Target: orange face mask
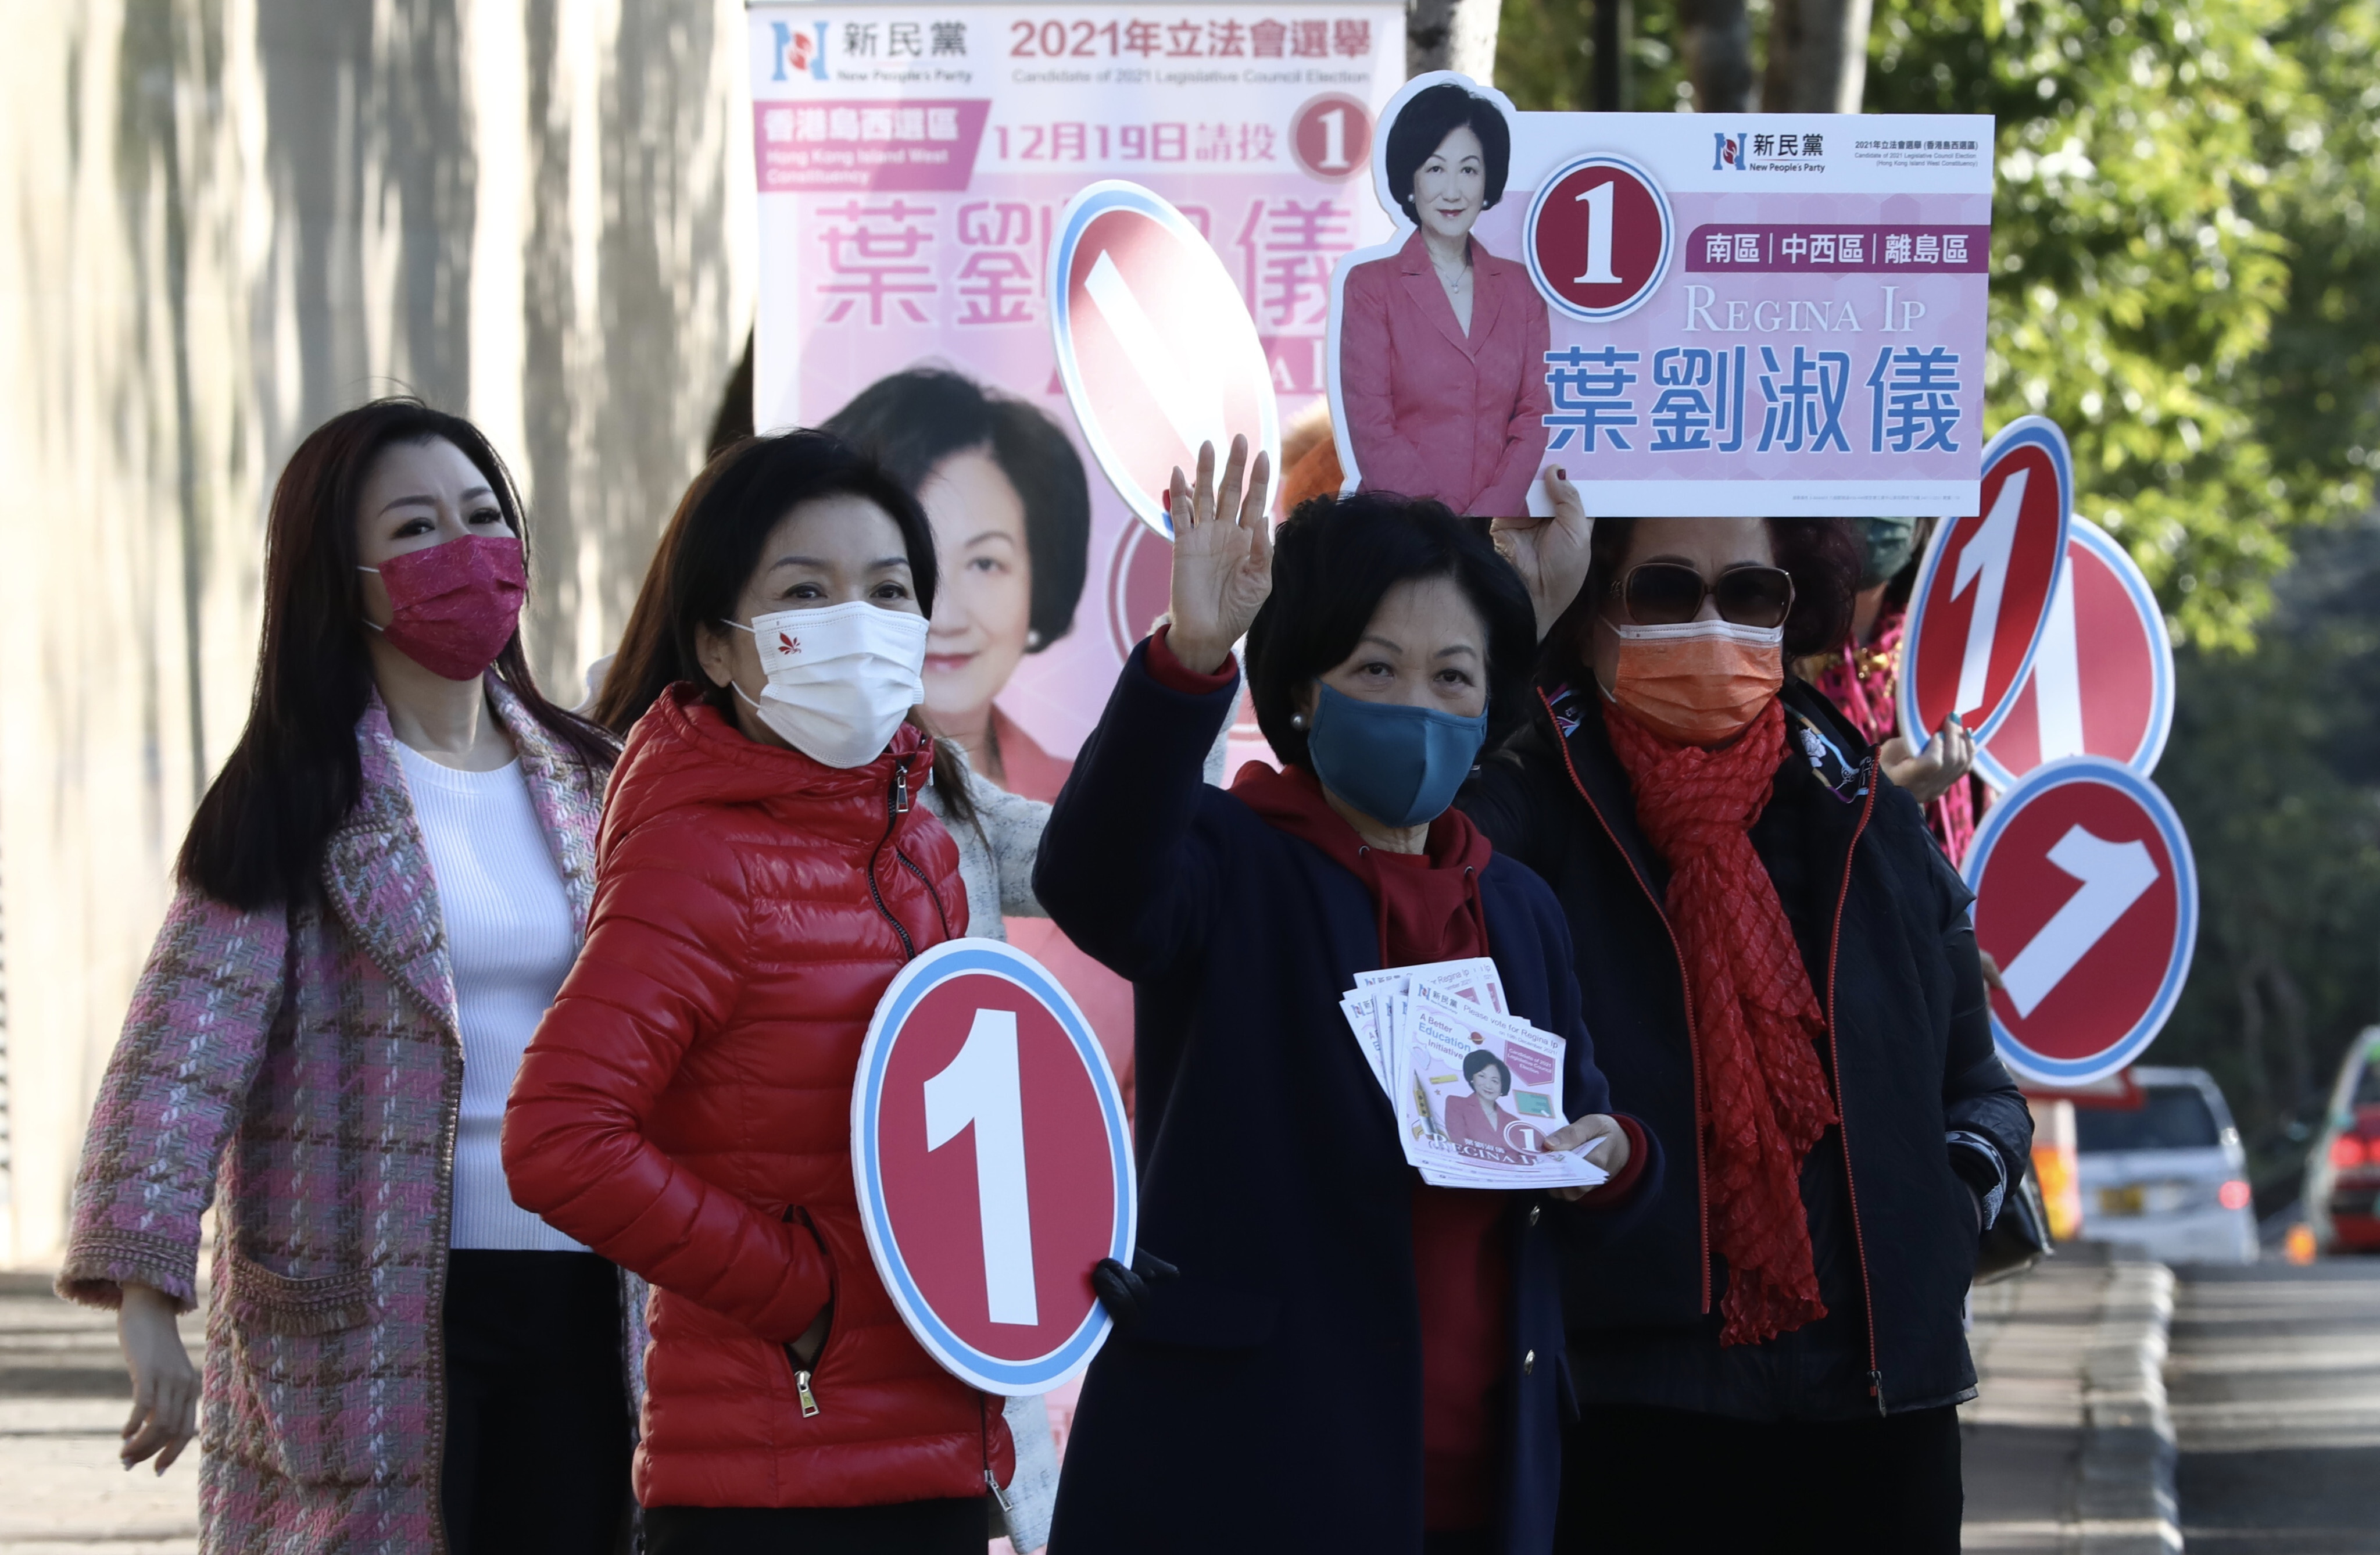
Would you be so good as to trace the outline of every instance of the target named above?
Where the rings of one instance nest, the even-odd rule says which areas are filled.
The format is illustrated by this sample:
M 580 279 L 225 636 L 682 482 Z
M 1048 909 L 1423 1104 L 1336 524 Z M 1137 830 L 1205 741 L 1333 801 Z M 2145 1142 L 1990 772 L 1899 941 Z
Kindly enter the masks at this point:
M 1782 627 L 1753 628 L 1718 620 L 1649 626 L 1621 626 L 1605 620 L 1598 624 L 1619 638 L 1618 666 L 1609 696 L 1648 728 L 1668 739 L 1697 747 L 1718 746 L 1743 732 L 1779 692 L 1782 684 Z

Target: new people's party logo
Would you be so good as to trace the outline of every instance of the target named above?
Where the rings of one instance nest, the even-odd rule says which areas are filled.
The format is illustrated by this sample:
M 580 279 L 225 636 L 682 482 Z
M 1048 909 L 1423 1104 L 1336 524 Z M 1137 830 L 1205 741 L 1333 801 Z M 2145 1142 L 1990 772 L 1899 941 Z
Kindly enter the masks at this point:
M 1799 167 L 1816 172 L 1811 161 L 1825 155 L 1825 135 L 1816 131 L 1796 134 L 1765 132 L 1757 134 L 1715 131 L 1713 171 L 1746 171 L 1765 168 Z
M 810 23 L 810 30 L 802 30 L 796 24 L 782 20 L 771 22 L 775 57 L 772 82 L 783 82 L 804 74 L 822 82 L 829 79 L 827 65 L 827 42 L 830 24 L 824 21 Z

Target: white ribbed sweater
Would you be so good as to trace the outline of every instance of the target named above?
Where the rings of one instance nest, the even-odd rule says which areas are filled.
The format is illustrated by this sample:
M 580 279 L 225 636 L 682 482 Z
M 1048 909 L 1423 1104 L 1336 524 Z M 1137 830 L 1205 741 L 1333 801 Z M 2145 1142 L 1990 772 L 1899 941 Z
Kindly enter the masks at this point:
M 399 744 L 403 769 L 430 860 L 455 987 L 465 1066 L 459 1126 L 455 1148 L 450 1245 L 455 1248 L 578 1251 L 586 1249 L 512 1202 L 499 1154 L 505 1100 L 526 1048 L 576 958 L 578 942 L 569 899 L 517 761 L 493 771 L 471 772 L 447 768 Z

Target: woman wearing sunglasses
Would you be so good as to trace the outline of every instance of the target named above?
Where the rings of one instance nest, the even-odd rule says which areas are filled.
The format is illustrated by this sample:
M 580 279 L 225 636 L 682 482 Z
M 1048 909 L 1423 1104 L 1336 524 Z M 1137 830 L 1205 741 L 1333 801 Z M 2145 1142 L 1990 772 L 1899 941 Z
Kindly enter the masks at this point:
M 1557 481 L 1558 521 L 1513 538 L 1544 625 L 1537 716 L 1467 786 L 1462 804 L 1495 847 L 1544 875 L 1569 915 L 1586 1023 L 1613 1087 L 1677 1161 L 1644 1221 L 1566 1270 L 1567 1341 L 1584 1416 L 1564 1449 L 1563 1549 L 1590 1533 L 1610 1550 L 1958 1549 L 1961 1503 L 1956 1404 L 1975 1391 L 1960 1317 L 1978 1236 L 2028 1159 L 2031 1120 L 1994 1051 L 1966 892 L 1929 836 L 1916 802 L 1879 774 L 1874 752 L 1837 711 L 1784 666 L 1846 632 L 1862 554 L 1851 519 L 1605 519 L 1584 549 L 1576 499 Z M 1563 549 L 1587 564 L 1575 597 L 1549 578 Z

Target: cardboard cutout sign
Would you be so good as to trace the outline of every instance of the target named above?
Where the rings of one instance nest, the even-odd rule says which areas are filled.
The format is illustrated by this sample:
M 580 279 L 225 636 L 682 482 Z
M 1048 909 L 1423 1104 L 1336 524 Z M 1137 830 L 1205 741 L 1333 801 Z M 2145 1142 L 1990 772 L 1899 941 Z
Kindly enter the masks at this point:
M 940 944 L 908 963 L 882 996 L 862 1049 L 853 1099 L 852 1153 L 859 1211 L 874 1263 L 909 1330 L 943 1367 L 977 1388 L 1010 1397 L 1038 1393 L 1080 1373 L 1105 1340 L 1111 1322 L 1089 1285 L 1090 1270 L 1105 1257 L 1130 1261 L 1136 1231 L 1136 1188 L 1131 1141 L 1118 1089 L 1096 1037 L 1063 989 L 1033 958 L 996 940 L 963 939 Z
M 1997 962 L 2005 988 L 1990 994 L 1995 1039 L 2004 1062 L 2024 1077 L 2053 1085 L 2082 1085 L 2132 1063 L 2166 1022 L 2186 979 L 2194 944 L 2198 908 L 2193 860 L 2180 820 L 2156 787 L 2119 762 L 2087 755 L 2044 765 L 2003 796 L 1979 827 L 1962 873 L 1976 897 L 1973 911 L 1978 943 Z
M 1911 597 L 1898 691 L 1900 729 L 1913 748 L 1922 748 L 1947 714 L 1955 712 L 1978 741 L 1989 739 L 2010 715 L 2048 625 L 2050 605 L 2064 567 L 2071 512 L 2071 460 L 2061 431 L 2045 418 L 2025 417 L 2000 431 L 1985 449 L 1981 497 L 1974 515 L 1937 526 Z
M 2005 721 L 1977 752 L 1977 770 L 1995 787 L 2006 788 L 2045 762 L 2084 753 L 2119 760 L 2144 778 L 2153 772 L 2169 733 L 2173 712 L 2173 657 L 2165 618 L 2145 578 L 2120 545 L 2096 526 L 2079 516 L 2071 519 L 2065 570 L 2052 596 L 2046 625 L 2032 667 Z
M 1437 498 L 1467 514 L 1498 516 L 1546 511 L 1539 472 L 1564 467 L 1595 516 L 1958 515 L 1977 507 L 1994 127 L 1989 117 L 1519 114 L 1501 93 L 1454 72 L 1418 77 L 1389 102 L 1372 140 L 1373 188 L 1396 235 L 1342 258 L 1332 274 L 1330 396 L 1347 486 Z
M 1103 471 L 1140 520 L 1170 539 L 1172 530 L 1161 500 L 1173 468 L 1193 471 L 1201 443 L 1212 443 L 1220 465 L 1236 433 L 1280 465 L 1280 423 L 1271 377 L 1257 330 L 1226 267 L 1196 228 L 1163 198 L 1134 183 L 1111 179 L 1090 185 L 1071 200 L 1061 216 L 1050 270 L 1050 316 L 1059 371 L 1071 406 Z

